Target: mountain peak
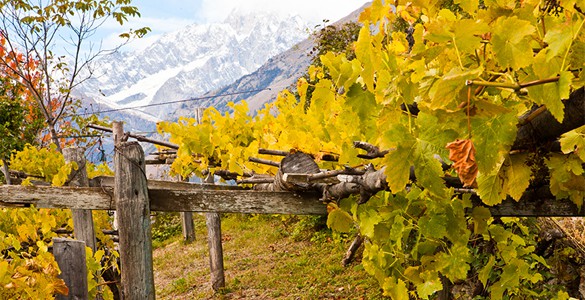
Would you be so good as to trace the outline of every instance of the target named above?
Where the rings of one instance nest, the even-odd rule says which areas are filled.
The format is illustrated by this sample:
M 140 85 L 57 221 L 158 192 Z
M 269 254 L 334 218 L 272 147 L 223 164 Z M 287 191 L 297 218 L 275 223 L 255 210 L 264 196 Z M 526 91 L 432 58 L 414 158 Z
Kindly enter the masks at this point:
M 138 52 L 126 52 L 100 60 L 94 73 L 99 75 L 87 81 L 77 89 L 77 92 L 100 103 L 117 108 L 132 107 L 192 98 L 199 96 L 228 84 L 243 76 L 256 70 L 270 58 L 288 49 L 308 35 L 302 27 L 304 23 L 298 16 L 285 17 L 267 12 L 248 13 L 236 10 L 224 22 L 201 25 L 194 24 L 187 26 L 180 30 L 166 34 L 145 49 Z M 164 119 L 174 108 L 164 105 L 145 111 Z

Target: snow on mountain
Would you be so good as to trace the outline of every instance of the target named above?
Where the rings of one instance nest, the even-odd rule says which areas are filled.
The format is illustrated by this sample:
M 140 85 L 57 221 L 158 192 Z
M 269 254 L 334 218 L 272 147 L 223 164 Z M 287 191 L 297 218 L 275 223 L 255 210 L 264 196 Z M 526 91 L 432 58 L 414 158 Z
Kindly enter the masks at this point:
M 103 58 L 94 65 L 93 77 L 78 88 L 77 92 L 98 103 L 111 108 L 125 108 L 162 103 L 196 97 L 230 84 L 243 76 L 254 72 L 270 58 L 286 50 L 307 36 L 306 24 L 298 17 L 291 16 L 285 17 L 267 13 L 243 14 L 235 11 L 222 23 L 199 25 L 195 24 L 188 26 L 182 30 L 166 34 L 150 46 L 138 52 L 118 52 Z M 147 119 L 166 118 L 173 110 L 172 106 L 161 105 L 143 109 L 142 117 L 146 118 L 145 113 L 156 117 Z
M 242 77 L 230 84 L 203 95 L 208 98 L 199 103 L 184 103 L 176 106 L 174 117 L 176 119 L 180 116 L 193 116 L 196 106 L 208 107 L 212 106 L 221 111 L 228 111 L 227 102 L 237 102 L 243 99 L 246 99 L 249 109 L 253 111 L 260 109 L 268 102 L 275 100 L 278 93 L 284 89 L 294 90 L 296 87 L 296 81 L 307 71 L 312 59 L 309 54 L 315 45 L 314 38 L 310 37 L 294 45 L 286 51 L 271 58 L 263 65 L 254 72 Z M 367 3 L 345 17 L 335 22 L 331 25 L 339 27 L 348 22 L 357 22 L 359 15 L 371 3 Z M 254 91 L 249 93 L 230 95 L 239 91 Z

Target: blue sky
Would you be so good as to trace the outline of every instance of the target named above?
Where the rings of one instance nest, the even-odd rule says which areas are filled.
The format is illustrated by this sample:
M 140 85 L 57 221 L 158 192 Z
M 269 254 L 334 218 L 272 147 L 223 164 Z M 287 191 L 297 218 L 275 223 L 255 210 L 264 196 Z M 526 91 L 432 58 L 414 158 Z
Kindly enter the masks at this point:
M 284 14 L 300 15 L 303 19 L 314 24 L 318 24 L 324 19 L 335 21 L 370 1 L 362 0 L 230 0 L 136 0 L 131 4 L 138 7 L 143 17 L 129 20 L 123 27 L 128 28 L 139 28 L 145 26 L 151 27 L 152 31 L 146 38 L 131 43 L 123 49 L 127 50 L 140 49 L 151 43 L 162 34 L 179 29 L 187 25 L 195 23 L 203 24 L 222 21 L 235 9 L 246 12 L 260 10 Z M 123 29 L 113 22 L 104 24 L 102 34 L 104 47 L 110 47 L 119 42 L 116 37 Z

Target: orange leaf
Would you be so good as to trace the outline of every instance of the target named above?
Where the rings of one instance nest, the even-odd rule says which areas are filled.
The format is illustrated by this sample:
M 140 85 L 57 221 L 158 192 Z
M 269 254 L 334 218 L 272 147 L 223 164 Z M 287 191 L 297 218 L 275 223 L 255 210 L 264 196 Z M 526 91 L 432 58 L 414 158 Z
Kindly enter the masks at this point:
M 471 140 L 467 139 L 465 140 L 459 140 L 447 144 L 446 148 L 450 150 L 449 155 L 449 159 L 454 162 L 453 166 L 457 172 L 460 179 L 463 183 L 465 187 L 475 186 L 475 181 L 478 173 L 478 169 L 475 158 L 475 149 L 473 144 Z

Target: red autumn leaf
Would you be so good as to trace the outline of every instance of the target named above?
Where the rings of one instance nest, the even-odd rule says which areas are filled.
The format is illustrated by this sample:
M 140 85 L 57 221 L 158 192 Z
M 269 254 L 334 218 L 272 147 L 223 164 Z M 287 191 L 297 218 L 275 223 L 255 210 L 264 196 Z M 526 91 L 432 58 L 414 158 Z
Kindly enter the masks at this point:
M 475 181 L 478 173 L 478 169 L 475 158 L 475 149 L 473 144 L 471 140 L 467 139 L 465 140 L 459 140 L 447 144 L 446 148 L 449 149 L 449 159 L 454 162 L 453 166 L 458 174 L 459 178 L 463 183 L 465 187 L 470 187 L 475 185 Z

